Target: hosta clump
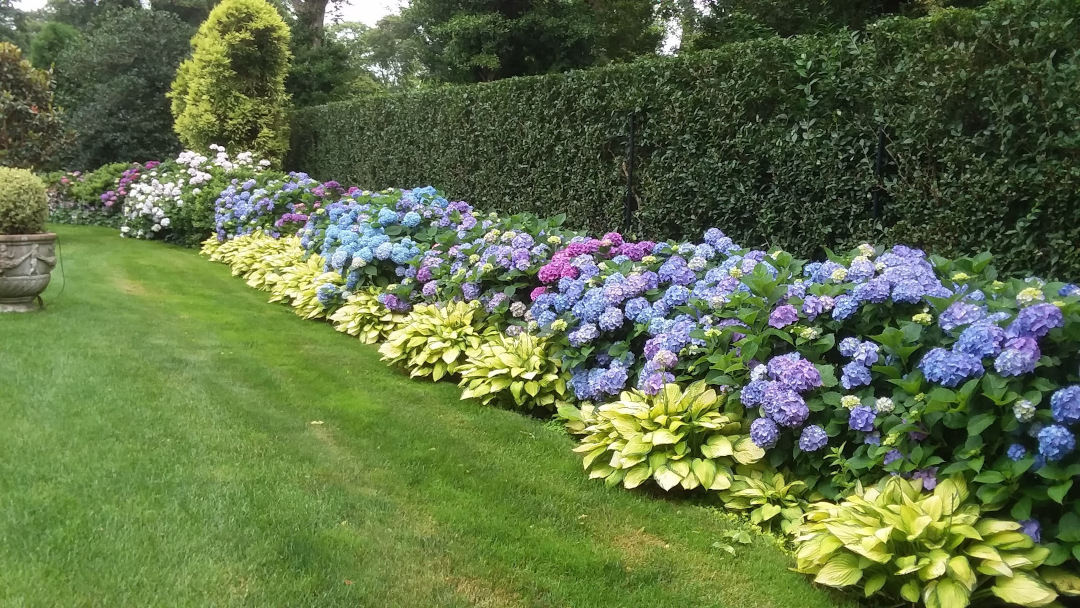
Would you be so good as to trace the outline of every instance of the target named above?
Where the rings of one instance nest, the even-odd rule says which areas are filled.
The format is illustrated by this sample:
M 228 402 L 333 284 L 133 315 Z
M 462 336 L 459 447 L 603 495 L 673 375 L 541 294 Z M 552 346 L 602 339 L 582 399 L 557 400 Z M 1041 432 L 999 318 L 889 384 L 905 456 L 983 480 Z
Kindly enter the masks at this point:
M 603 478 L 610 486 L 621 482 L 627 488 L 637 487 L 651 478 L 666 491 L 680 484 L 685 489 L 703 488 L 717 490 L 729 489 L 733 480 L 732 467 L 736 464 L 754 464 L 765 455 L 745 434 L 741 412 L 734 408 L 726 412 L 727 391 L 716 392 L 700 380 L 684 389 L 673 383 L 666 384 L 658 394 L 651 395 L 636 390 L 623 392 L 618 401 L 597 406 L 584 403 L 580 409 L 569 407 L 560 408 L 560 414 L 569 420 L 568 429 L 586 435 L 574 451 L 585 454 L 584 465 L 592 478 Z
M 500 399 L 521 408 L 543 407 L 553 410 L 568 398 L 566 377 L 561 373 L 559 360 L 550 355 L 545 341 L 527 333 L 521 333 L 516 336 L 501 335 L 482 342 L 478 348 L 469 351 L 467 360 L 459 369 L 463 390 L 462 399 L 477 398 L 485 405 Z
M 801 522 L 808 492 L 806 483 L 773 470 L 762 470 L 745 467 L 737 467 L 731 486 L 719 494 L 724 507 L 731 510 L 749 511 L 751 522 L 764 527 L 776 524 L 784 534 L 793 533 Z
M 331 315 L 330 319 L 334 324 L 336 330 L 357 337 L 366 344 L 375 344 L 384 340 L 404 323 L 407 316 L 387 308 L 377 299 L 381 292 L 378 288 L 369 288 L 354 293 L 347 297 L 344 304 Z
M 979 505 L 968 502 L 968 490 L 962 476 L 942 480 L 930 495 L 922 492 L 922 483 L 891 476 L 879 486 L 849 497 L 840 504 L 815 503 L 797 539 L 797 571 L 815 575 L 815 582 L 832 587 L 861 586 L 866 596 L 881 592 L 913 603 L 921 601 L 929 608 L 962 608 L 970 604 L 979 605 L 992 595 L 1010 603 L 1026 606 L 1047 606 L 1058 594 L 1034 573 L 1050 553 L 1046 548 L 1038 547 L 1016 522 L 980 518 Z
M 494 335 L 494 330 L 484 324 L 478 303 L 457 301 L 440 305 L 417 305 L 405 320 L 401 327 L 392 332 L 379 350 L 384 360 L 403 365 L 409 369 L 412 377 L 430 376 L 437 381 L 446 375 L 455 373 L 465 360 L 467 351 L 478 348 L 485 336 Z
M 324 260 L 319 256 L 313 255 L 304 261 L 299 261 L 294 265 L 283 269 L 279 275 L 267 276 L 267 282 L 272 284 L 270 302 L 284 301 L 292 305 L 296 314 L 306 319 L 315 318 L 326 314 L 326 309 L 319 297 L 319 290 L 325 285 L 341 285 L 342 279 L 337 273 L 323 273 Z

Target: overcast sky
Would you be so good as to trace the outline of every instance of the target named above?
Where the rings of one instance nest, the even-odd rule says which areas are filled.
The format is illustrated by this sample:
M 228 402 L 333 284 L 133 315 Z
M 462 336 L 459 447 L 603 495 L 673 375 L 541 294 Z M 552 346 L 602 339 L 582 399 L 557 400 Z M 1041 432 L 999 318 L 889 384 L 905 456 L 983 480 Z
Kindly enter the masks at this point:
M 373 26 L 379 19 L 386 15 L 396 11 L 402 0 L 348 0 L 340 5 L 337 1 L 327 12 L 328 18 L 338 6 L 344 21 L 359 21 Z M 42 7 L 46 4 L 46 0 L 15 0 L 15 5 L 24 10 L 33 10 Z

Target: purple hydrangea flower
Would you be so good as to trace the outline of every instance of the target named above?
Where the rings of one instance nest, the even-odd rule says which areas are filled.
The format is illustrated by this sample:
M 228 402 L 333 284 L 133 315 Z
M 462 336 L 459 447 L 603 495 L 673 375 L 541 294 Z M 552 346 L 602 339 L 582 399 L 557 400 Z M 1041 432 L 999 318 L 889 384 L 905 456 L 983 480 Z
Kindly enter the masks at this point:
M 885 454 L 883 461 L 883 465 L 887 466 L 894 462 L 902 459 L 903 457 L 900 451 L 896 449 L 893 449 Z
M 1052 396 L 1050 402 L 1052 415 L 1055 421 L 1068 424 L 1075 424 L 1080 421 L 1080 385 L 1074 385 L 1056 391 Z
M 819 450 L 827 445 L 828 441 L 828 436 L 822 427 L 815 425 L 811 425 L 804 428 L 799 439 L 799 446 L 802 451 L 807 452 L 813 452 Z
M 803 359 L 797 352 L 787 355 L 777 356 L 770 360 L 767 366 L 768 371 L 771 377 L 789 388 L 800 393 L 822 386 L 823 382 L 819 371 L 809 360 Z
M 753 380 L 742 389 L 740 399 L 744 406 L 751 407 L 761 405 L 765 391 L 770 383 L 764 380 Z
M 994 364 L 995 370 L 1003 376 L 1017 376 L 1033 372 L 1041 356 L 1041 352 L 1035 339 L 1027 337 L 1018 337 L 1010 340 L 1006 343 L 1005 348 L 996 358 Z
M 958 327 L 971 324 L 983 319 L 986 315 L 985 310 L 980 306 L 963 302 L 955 302 L 939 316 L 939 324 L 944 331 L 951 332 Z
M 937 474 L 938 467 L 931 467 L 915 471 L 912 475 L 912 479 L 921 480 L 924 490 L 931 491 L 936 487 L 937 483 L 936 472 Z
M 1062 311 L 1055 305 L 1047 303 L 1042 303 L 1031 306 L 1020 311 L 1017 317 L 1006 329 L 1006 333 L 1010 338 L 1021 337 L 1039 338 L 1045 336 L 1050 330 L 1064 326 L 1064 319 Z
M 1018 522 L 1021 526 L 1019 531 L 1027 535 L 1036 543 L 1041 543 L 1041 526 L 1037 520 L 1033 519 L 1026 519 Z
M 954 350 L 983 358 L 998 355 L 1001 351 L 1001 346 L 1005 336 L 1005 330 L 994 324 L 983 322 L 979 322 L 969 326 L 963 330 L 954 346 Z
M 918 367 L 929 381 L 937 383 L 947 387 L 955 387 L 968 378 L 981 377 L 985 371 L 980 357 L 961 352 L 947 350 L 943 348 L 935 348 L 926 354 L 920 362 Z
M 776 424 L 771 420 L 767 418 L 758 418 L 751 423 L 750 430 L 750 437 L 752 442 L 759 447 L 763 449 L 768 449 L 775 446 L 779 438 L 779 430 Z
M 855 361 L 852 361 L 844 366 L 841 379 L 841 383 L 844 388 L 849 390 L 861 386 L 869 385 L 872 381 L 871 370 Z
M 860 405 L 854 407 L 849 414 L 849 427 L 854 430 L 868 433 L 874 431 L 875 419 L 876 415 L 873 409 L 865 406 Z
M 792 324 L 798 321 L 798 312 L 796 308 L 788 303 L 777 307 L 771 314 L 768 322 L 771 327 L 778 328 L 782 328 Z
M 1007 455 L 1013 462 L 1023 459 L 1027 454 L 1027 450 L 1023 445 L 1014 443 L 1007 449 Z

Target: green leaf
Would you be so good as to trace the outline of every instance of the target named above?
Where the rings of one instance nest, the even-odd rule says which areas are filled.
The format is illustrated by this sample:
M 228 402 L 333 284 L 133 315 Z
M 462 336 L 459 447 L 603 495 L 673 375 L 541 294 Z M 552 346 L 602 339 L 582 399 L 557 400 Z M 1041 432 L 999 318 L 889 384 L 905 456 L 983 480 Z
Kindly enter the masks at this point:
M 835 555 L 823 566 L 814 579 L 816 583 L 832 587 L 845 587 L 855 584 L 861 579 L 863 574 L 862 569 L 858 566 L 859 560 L 856 555 L 845 552 Z
M 1080 518 L 1075 511 L 1064 514 L 1058 521 L 1058 531 L 1056 538 L 1064 542 L 1075 543 L 1080 541 Z
M 1074 483 L 1071 479 L 1064 482 L 1053 486 L 1048 489 L 1047 492 L 1050 498 L 1059 504 L 1063 504 L 1065 496 Z
M 968 434 L 974 436 L 980 434 L 997 420 L 997 415 L 989 413 L 974 416 L 969 419 L 967 425 Z
M 995 580 L 995 585 L 990 589 L 993 594 L 1006 602 L 1027 607 L 1039 607 L 1052 603 L 1057 597 L 1057 593 L 1050 587 L 1028 572 L 1014 572 L 1012 577 L 999 576 Z
M 969 606 L 971 591 L 963 585 L 949 578 L 946 578 L 929 584 L 923 595 L 926 608 L 964 608 Z

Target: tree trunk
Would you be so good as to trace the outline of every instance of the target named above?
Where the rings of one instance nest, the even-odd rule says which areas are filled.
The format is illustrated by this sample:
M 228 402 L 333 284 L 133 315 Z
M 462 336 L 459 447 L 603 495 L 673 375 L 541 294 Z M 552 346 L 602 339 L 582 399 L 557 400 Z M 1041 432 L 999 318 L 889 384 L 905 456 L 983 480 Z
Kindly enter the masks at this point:
M 323 39 L 325 14 L 328 0 L 290 0 L 297 18 L 299 29 L 309 38 L 308 42 L 314 47 L 320 46 Z

